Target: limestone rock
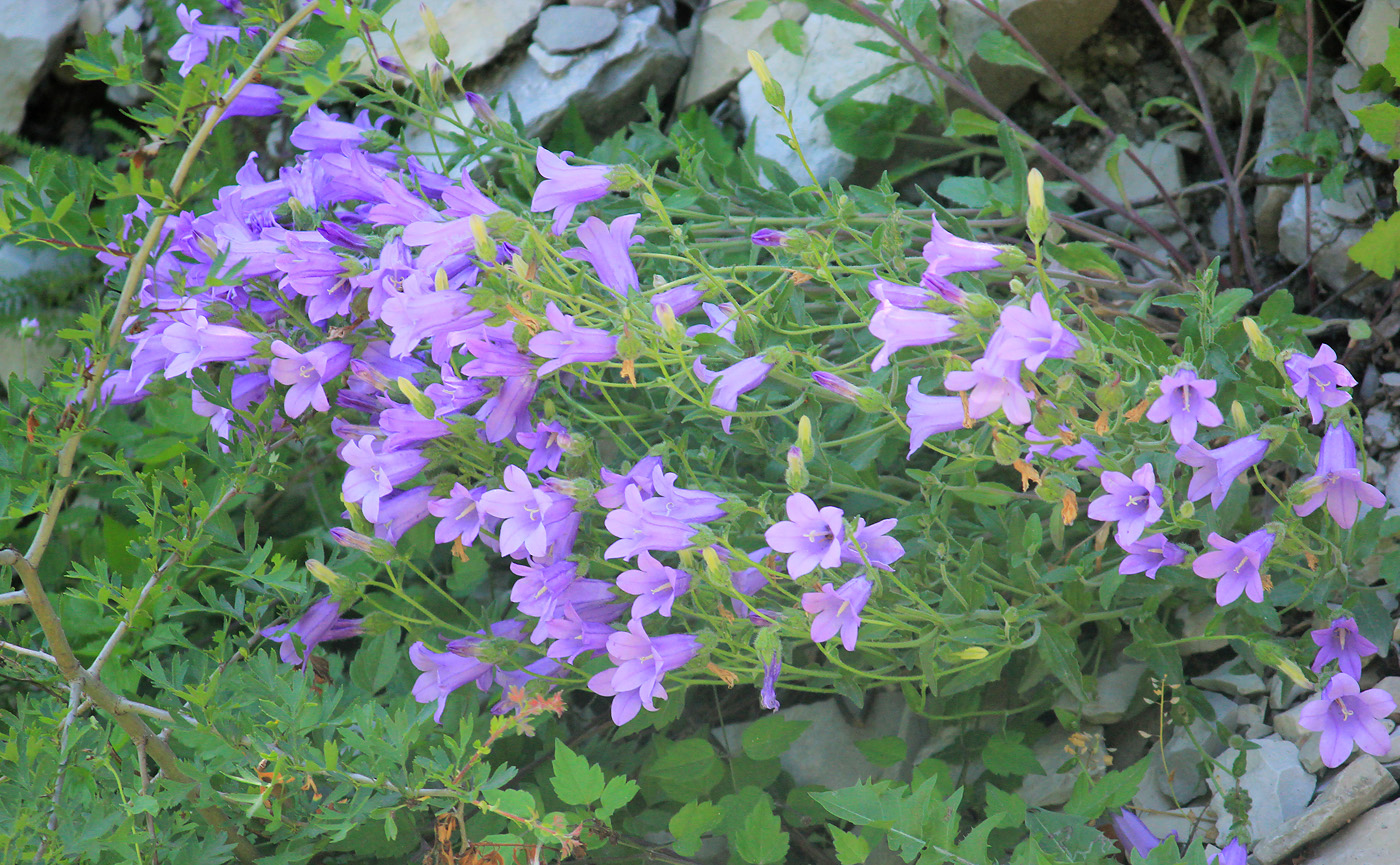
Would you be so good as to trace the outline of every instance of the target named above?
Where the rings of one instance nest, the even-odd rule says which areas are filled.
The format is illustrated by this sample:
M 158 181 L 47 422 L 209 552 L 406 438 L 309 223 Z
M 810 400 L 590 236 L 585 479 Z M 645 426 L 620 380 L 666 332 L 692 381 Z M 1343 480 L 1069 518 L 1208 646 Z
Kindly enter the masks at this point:
M 1387 796 L 1395 792 L 1399 785 L 1373 757 L 1364 756 L 1347 766 L 1335 777 L 1327 788 L 1305 812 L 1285 823 L 1255 846 L 1252 852 L 1262 865 L 1274 865 L 1300 846 L 1328 836 Z
M 1248 814 L 1249 832 L 1252 837 L 1263 838 L 1276 834 L 1285 823 L 1303 814 L 1311 799 L 1316 785 L 1315 778 L 1299 763 L 1299 748 L 1286 740 L 1269 738 L 1255 741 L 1259 748 L 1247 752 L 1247 769 L 1238 784 L 1250 793 L 1251 804 Z M 1225 768 L 1216 767 L 1212 772 L 1209 784 L 1213 792 L 1212 809 L 1218 814 L 1217 829 L 1223 836 L 1231 831 L 1233 820 L 1225 810 L 1223 796 L 1234 788 L 1235 780 Z M 1228 749 L 1219 756 L 1220 766 L 1231 767 L 1240 753 L 1236 750 Z
M 1053 729 L 1031 747 L 1046 774 L 1026 776 L 1017 792 L 1029 807 L 1051 808 L 1068 802 L 1081 771 L 1076 763 L 1070 771 L 1061 773 L 1057 770 L 1066 763 L 1073 748 L 1070 744 L 1069 733 L 1061 729 Z M 1090 749 L 1087 761 L 1090 766 L 1103 766 L 1106 753 L 1101 728 L 1085 726 L 1080 732 Z
M 0 82 L 0 132 L 15 134 L 22 124 L 26 102 L 35 84 L 57 59 L 66 38 L 77 21 L 80 9 L 79 0 L 48 0 L 39 15 L 30 0 L 0 0 Z
M 1097 696 L 1086 704 L 1079 705 L 1072 696 L 1065 694 L 1056 702 L 1055 707 L 1077 714 L 1084 722 L 1092 724 L 1111 724 L 1123 720 L 1134 708 L 1141 707 L 1141 703 L 1133 705 L 1147 670 L 1146 664 L 1125 663 L 1097 678 Z
M 1393 862 L 1400 847 L 1400 801 L 1395 801 L 1366 812 L 1310 853 L 1307 857 L 1296 860 L 1299 865 L 1376 865 Z
M 1215 638 L 1204 638 L 1205 629 L 1220 611 L 1218 607 L 1213 604 L 1193 610 L 1184 605 L 1175 610 L 1174 617 L 1181 623 L 1182 637 L 1201 638 L 1179 644 L 1178 653 L 1185 656 L 1216 651 L 1229 644 L 1226 640 Z
M 1153 764 L 1160 768 L 1164 762 L 1166 771 L 1156 774 L 1159 792 L 1180 802 L 1186 802 L 1207 791 L 1202 771 L 1202 761 L 1196 743 L 1209 755 L 1219 754 L 1225 746 L 1216 729 L 1222 724 L 1229 730 L 1237 725 L 1239 707 L 1235 702 L 1221 694 L 1205 691 L 1205 696 L 1214 711 L 1215 720 L 1199 718 L 1191 723 L 1189 730 L 1177 730 L 1162 749 L 1164 756 L 1157 756 L 1154 749 Z
M 1364 423 L 1365 432 L 1375 447 L 1382 449 L 1393 449 L 1400 446 L 1400 425 L 1390 410 L 1382 407 L 1374 407 L 1367 413 Z
M 1237 659 L 1221 666 L 1207 674 L 1193 677 L 1192 683 L 1201 688 L 1233 696 L 1250 696 L 1265 693 L 1266 686 L 1262 678 L 1250 669 L 1244 661 Z
M 540 13 L 533 36 L 534 42 L 546 51 L 555 54 L 567 54 L 574 53 L 606 41 L 616 32 L 619 23 L 617 14 L 610 9 L 595 7 L 566 5 L 549 7 Z
M 448 45 L 448 60 L 460 66 L 482 67 L 497 57 L 506 46 L 529 28 L 549 0 L 422 0 L 422 4 L 433 14 Z M 419 10 L 420 3 L 400 2 L 384 15 L 385 26 L 393 29 L 407 66 L 413 69 L 427 68 L 435 61 L 429 43 L 429 35 Z M 375 60 L 363 56 L 363 45 L 356 40 L 347 47 L 346 59 L 359 60 L 366 66 Z M 381 33 L 373 37 L 376 54 L 393 54 L 393 44 Z
M 1395 0 L 1366 0 L 1360 13 L 1351 26 L 1346 41 L 1346 47 L 1350 59 L 1363 69 L 1384 61 L 1388 43 L 1389 30 L 1400 24 L 1400 3 Z
M 779 48 L 772 34 L 774 24 L 783 18 L 801 23 L 808 15 L 805 4 L 789 0 L 767 7 L 757 19 L 738 21 L 732 16 L 747 5 L 747 0 L 724 0 L 710 4 L 697 21 L 697 37 L 690 66 L 680 86 L 678 104 L 682 108 L 703 101 L 732 87 L 750 69 L 746 51 L 753 50 L 764 56 L 773 55 Z
M 1301 185 L 1294 190 L 1282 210 L 1278 226 L 1278 249 L 1284 257 L 1295 264 L 1302 264 L 1311 257 L 1313 268 L 1319 280 L 1335 290 L 1341 290 L 1362 274 L 1363 268 L 1349 257 L 1348 250 L 1367 232 L 1365 227 L 1348 224 L 1325 212 L 1321 205 L 1323 199 L 1320 185 L 1313 185 L 1311 193 L 1312 206 L 1309 214 L 1306 187 Z

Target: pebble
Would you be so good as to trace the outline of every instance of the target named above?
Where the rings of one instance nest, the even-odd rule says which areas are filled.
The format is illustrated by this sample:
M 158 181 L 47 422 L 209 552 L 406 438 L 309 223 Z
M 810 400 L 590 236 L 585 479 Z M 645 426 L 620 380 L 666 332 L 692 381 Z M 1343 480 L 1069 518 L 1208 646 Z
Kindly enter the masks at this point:
M 540 13 L 533 37 L 534 43 L 552 54 L 568 54 L 583 50 L 606 41 L 615 33 L 619 25 L 618 15 L 609 8 L 565 5 L 548 7 Z
M 1368 412 L 1364 424 L 1366 434 L 1370 437 L 1375 447 L 1384 450 L 1400 447 L 1400 429 L 1393 414 L 1389 409 L 1381 407 L 1375 407 Z

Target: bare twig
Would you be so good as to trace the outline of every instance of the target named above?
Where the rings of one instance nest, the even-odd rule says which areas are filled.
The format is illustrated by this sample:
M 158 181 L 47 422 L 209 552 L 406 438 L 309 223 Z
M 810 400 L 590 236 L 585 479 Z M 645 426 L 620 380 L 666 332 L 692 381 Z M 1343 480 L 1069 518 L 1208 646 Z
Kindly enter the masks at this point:
M 28 603 L 28 597 L 26 592 L 21 590 L 4 593 L 0 593 L 0 606 L 20 605 Z
M 5 641 L 0 641 L 0 650 L 6 650 L 19 655 L 30 657 L 52 664 L 58 664 L 53 656 L 45 652 L 34 650 Z

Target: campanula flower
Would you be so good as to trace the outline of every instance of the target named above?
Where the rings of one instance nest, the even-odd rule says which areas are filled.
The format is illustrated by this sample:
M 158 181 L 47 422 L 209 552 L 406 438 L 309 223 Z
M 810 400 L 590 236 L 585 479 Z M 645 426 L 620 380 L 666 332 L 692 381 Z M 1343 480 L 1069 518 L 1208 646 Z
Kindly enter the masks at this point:
M 1193 571 L 1204 579 L 1217 579 L 1216 598 L 1218 605 L 1224 606 L 1234 601 L 1243 593 L 1253 602 L 1262 602 L 1264 589 L 1262 567 L 1276 540 L 1275 534 L 1265 529 L 1258 529 L 1237 542 L 1230 541 L 1216 533 L 1211 533 L 1207 539 L 1215 551 L 1201 554 L 1193 562 Z
M 160 332 L 161 345 L 174 356 L 163 371 L 167 379 L 182 375 L 188 376 L 193 369 L 212 362 L 242 360 L 253 354 L 260 340 L 258 336 L 233 325 L 211 324 L 206 317 L 189 308 L 173 313 L 169 324 Z
M 1147 419 L 1155 423 L 1170 421 L 1171 436 L 1179 444 L 1184 444 L 1194 438 L 1198 426 L 1213 428 L 1223 423 L 1223 417 L 1217 406 L 1209 400 L 1216 394 L 1217 385 L 1214 380 L 1200 379 L 1193 369 L 1185 368 L 1164 377 L 1160 384 L 1161 396 L 1151 404 L 1146 414 Z
M 1166 840 L 1157 838 L 1137 815 L 1127 810 L 1121 810 L 1110 819 L 1114 832 L 1127 849 L 1144 857 Z
M 349 467 L 342 485 L 342 494 L 346 501 L 352 503 L 358 502 L 366 518 L 372 522 L 379 523 L 380 498 L 390 495 L 396 485 L 410 479 L 428 464 L 428 460 L 414 450 L 383 451 L 381 445 L 371 435 L 363 435 L 358 440 L 345 442 L 339 449 L 339 457 Z
M 595 499 L 599 505 L 610 510 L 622 507 L 625 502 L 625 491 L 628 486 L 638 485 L 645 498 L 654 492 L 653 471 L 662 466 L 661 456 L 649 456 L 641 459 L 633 467 L 623 474 L 618 474 L 606 468 L 600 469 L 600 476 L 605 485 L 595 493 Z
M 225 39 L 239 39 L 241 30 L 235 26 L 213 25 L 201 23 L 200 19 L 203 13 L 199 9 L 191 10 L 183 3 L 176 8 L 177 19 L 187 32 L 179 37 L 166 53 L 170 59 L 181 61 L 179 72 L 180 76 L 187 76 L 194 67 L 205 60 L 208 56 L 210 48 Z
M 733 345 L 738 324 L 739 312 L 735 304 L 727 302 L 716 304 L 706 302 L 700 305 L 708 320 L 708 325 L 692 325 L 685 330 L 686 336 L 697 336 L 701 334 L 711 334 Z
M 1208 449 L 1193 440 L 1188 441 L 1176 450 L 1176 458 L 1182 463 L 1196 468 L 1189 485 L 1187 495 L 1188 500 L 1193 502 L 1210 495 L 1212 508 L 1219 508 L 1234 481 L 1263 458 L 1269 447 L 1269 442 L 1256 435 L 1249 435 L 1215 449 Z
M 562 254 L 566 257 L 586 261 L 593 265 L 600 282 L 617 294 L 625 296 L 631 291 L 639 288 L 638 276 L 628 250 L 633 245 L 644 242 L 642 237 L 631 234 L 641 214 L 627 214 L 607 223 L 596 217 L 590 217 L 575 231 L 583 247 L 570 249 Z
M 760 229 L 752 234 L 750 239 L 753 244 L 766 247 L 782 247 L 787 245 L 787 239 L 784 233 L 774 229 Z
M 852 564 L 865 564 L 881 570 L 892 571 L 892 563 L 903 556 L 905 550 L 898 540 L 887 535 L 897 524 L 897 519 L 891 518 L 867 525 L 863 517 L 857 519 L 856 526 L 843 543 L 841 557 L 842 562 Z
M 429 513 L 440 518 L 434 537 L 437 543 L 459 542 L 464 546 L 469 546 L 474 542 L 482 528 L 483 516 L 479 508 L 480 497 L 487 491 L 485 487 L 467 488 L 460 483 L 454 483 L 448 498 L 431 500 L 428 506 Z
M 661 325 L 660 309 L 664 306 L 670 309 L 673 316 L 678 318 L 694 310 L 702 302 L 705 292 L 692 283 L 680 285 L 654 295 L 650 299 L 653 309 L 652 317 L 654 322 Z
M 558 156 L 543 147 L 538 147 L 536 158 L 536 168 L 545 179 L 536 189 L 531 205 L 532 212 L 554 211 L 553 232 L 556 236 L 562 236 L 577 206 L 603 197 L 611 189 L 607 174 L 614 168 L 607 165 L 585 166 L 570 165 L 567 161 L 574 154 L 570 151 L 562 151 Z
M 387 541 L 392 546 L 408 531 L 429 515 L 428 506 L 430 502 L 432 486 L 428 483 L 410 489 L 398 491 L 381 499 L 378 508 L 378 518 L 375 522 L 375 534 L 377 538 Z
M 511 569 L 520 579 L 513 585 L 510 597 L 520 612 L 539 620 L 531 635 L 531 642 L 540 643 L 546 638 L 549 622 L 558 617 L 567 609 L 606 602 L 613 599 L 612 586 L 605 581 L 580 577 L 578 563 L 566 560 L 549 563 L 540 563 L 532 560 L 526 563 L 512 563 Z
M 843 584 L 840 589 L 834 589 L 832 583 L 823 583 L 818 592 L 803 594 L 801 600 L 804 611 L 814 616 L 811 626 L 810 636 L 814 642 L 821 643 L 840 633 L 842 644 L 847 651 L 853 651 L 857 642 L 858 630 L 862 620 L 859 615 L 869 598 L 874 585 L 867 578 L 859 576 Z
M 738 397 L 758 387 L 765 379 L 774 366 L 761 355 L 741 360 L 717 372 L 712 372 L 704 366 L 702 359 L 696 358 L 692 366 L 694 375 L 706 384 L 714 384 L 714 389 L 709 402 L 711 406 L 730 412 L 736 412 Z M 721 422 L 721 427 L 728 435 L 733 420 L 732 416 L 725 416 Z
M 1236 838 L 1216 853 L 1211 854 L 1207 861 L 1209 865 L 1247 865 L 1249 853 L 1245 845 L 1237 838 Z
M 1091 502 L 1088 509 L 1089 517 L 1096 520 L 1117 521 L 1116 540 L 1123 546 L 1139 540 L 1146 528 L 1162 516 L 1163 492 L 1156 482 L 1152 463 L 1144 463 L 1130 476 L 1114 471 L 1106 471 L 1100 476 L 1105 494 Z
M 282 97 L 275 87 L 256 83 L 248 83 L 240 91 L 226 106 L 218 121 L 220 123 L 229 118 L 243 116 L 270 116 L 280 113 L 283 101 Z M 206 113 L 206 117 L 215 109 L 211 106 Z
M 906 421 L 910 429 L 910 446 L 906 457 L 911 457 L 931 435 L 963 428 L 968 418 L 964 410 L 962 398 L 953 396 L 927 396 L 918 391 L 922 376 L 914 376 L 910 381 L 906 391 L 906 401 L 909 408 Z
M 1164 534 L 1159 533 L 1122 545 L 1127 554 L 1120 564 L 1119 573 L 1125 575 L 1144 573 L 1150 579 L 1155 579 L 1160 567 L 1177 565 L 1184 561 L 1186 554 L 1185 550 L 1167 540 Z
M 607 640 L 608 658 L 617 666 L 598 673 L 589 680 L 588 688 L 599 695 L 613 697 L 611 716 L 616 725 L 621 726 L 634 718 L 642 708 L 655 712 L 655 699 L 667 699 L 668 693 L 661 683 L 665 673 L 683 666 L 697 654 L 701 645 L 698 639 L 689 635 L 648 636 L 640 619 L 630 620 L 627 632 L 614 632 Z
M 437 707 L 432 718 L 439 724 L 445 708 L 447 697 L 458 688 L 472 681 L 483 691 L 489 688 L 493 672 L 492 668 L 477 658 L 464 656 L 451 652 L 436 652 L 427 648 L 421 640 L 411 645 L 409 651 L 410 660 L 421 673 L 412 687 L 412 695 L 415 701 L 422 703 L 437 702 Z
M 563 455 L 573 443 L 572 437 L 564 427 L 556 421 L 538 422 L 534 431 L 517 433 L 516 438 L 517 443 L 531 451 L 526 467 L 527 472 L 537 474 L 543 469 L 556 470 Z
M 1363 481 L 1358 467 L 1355 443 L 1350 434 L 1342 424 L 1333 424 L 1324 435 L 1320 447 L 1317 469 L 1314 475 L 1301 484 L 1309 498 L 1294 508 L 1298 516 L 1306 516 L 1316 510 L 1325 502 L 1328 512 L 1341 528 L 1350 529 L 1358 518 L 1361 503 L 1377 509 L 1385 505 L 1385 496 L 1374 486 Z
M 1010 360 L 1021 360 L 1027 369 L 1036 370 L 1047 358 L 1070 358 L 1080 349 L 1080 342 L 1077 336 L 1052 316 L 1048 303 L 1042 293 L 1037 292 L 1031 299 L 1029 310 L 1019 306 L 1004 306 L 1000 317 L 1001 327 L 1007 334 L 1000 356 Z
M 1355 745 L 1363 751 L 1376 756 L 1386 755 L 1390 747 L 1390 737 L 1382 721 L 1397 709 L 1394 699 L 1384 690 L 1376 687 L 1361 693 L 1357 680 L 1345 673 L 1336 673 L 1328 682 L 1317 697 L 1302 708 L 1297 724 L 1304 729 L 1321 732 L 1320 751 L 1324 765 L 1330 768 L 1341 765 L 1351 754 Z
M 1031 421 L 1030 401 L 1033 395 L 1020 383 L 1020 361 L 1004 357 L 997 353 L 1002 341 L 994 334 L 983 357 L 973 362 L 971 370 L 950 372 L 945 378 L 944 387 L 951 391 L 968 391 L 967 410 L 971 418 L 976 419 L 986 417 L 1001 409 L 1010 423 L 1026 424 Z
M 1024 434 L 1029 444 L 1025 460 L 1029 465 L 1036 456 L 1048 456 L 1053 459 L 1065 461 L 1074 460 L 1077 468 L 1100 470 L 1099 449 L 1085 438 L 1080 438 L 1072 444 L 1065 444 L 1065 439 L 1060 436 L 1041 433 L 1033 424 L 1026 427 Z M 1070 434 L 1069 427 L 1060 424 L 1059 430 L 1063 433 Z
M 308 657 L 318 644 L 322 642 L 358 636 L 363 633 L 363 620 L 340 618 L 340 603 L 326 597 L 315 602 L 296 622 L 262 629 L 259 633 L 272 641 L 280 644 L 279 655 L 284 663 L 301 665 L 305 662 L 297 647 L 298 642 Z
M 1328 662 L 1337 661 L 1339 670 L 1355 679 L 1361 678 L 1362 658 L 1377 653 L 1377 647 L 1360 634 L 1354 618 L 1344 617 L 1332 621 L 1328 627 L 1312 630 L 1309 635 L 1319 649 L 1310 669 L 1318 674 Z
M 818 567 L 833 568 L 841 563 L 845 533 L 842 509 L 830 506 L 819 509 L 811 498 L 801 493 L 794 493 L 787 498 L 786 511 L 789 519 L 779 522 L 767 529 L 765 539 L 769 547 L 779 552 L 788 553 L 787 568 L 789 575 L 794 578 L 804 576 Z
M 641 552 L 637 558 L 638 568 L 625 571 L 618 575 L 616 583 L 619 588 L 628 593 L 637 596 L 631 608 L 631 617 L 639 619 L 657 611 L 664 617 L 670 617 L 675 600 L 687 591 L 691 582 L 691 576 L 683 570 L 663 565 L 647 552 Z
M 1001 249 L 993 245 L 969 240 L 956 236 L 942 227 L 935 216 L 931 217 L 931 239 L 923 246 L 923 256 L 927 263 L 927 268 L 921 278 L 921 285 L 950 301 L 960 305 L 965 302 L 965 293 L 945 277 L 955 273 L 985 270 L 999 266 L 997 258 L 1001 253 Z
M 546 316 L 553 330 L 541 331 L 529 340 L 529 351 L 548 360 L 538 368 L 537 375 L 542 378 L 562 367 L 575 362 L 587 363 L 606 362 L 616 356 L 617 338 L 605 330 L 581 327 L 574 325 L 575 317 L 562 313 L 552 300 L 546 307 Z
M 629 559 L 645 551 L 678 551 L 689 547 L 697 530 L 688 522 L 647 507 L 648 502 L 643 500 L 641 488 L 635 484 L 624 488 L 625 506 L 611 511 L 605 519 L 605 527 L 618 539 L 605 550 L 604 557 Z
M 479 506 L 482 513 L 503 519 L 499 532 L 500 551 L 502 555 L 521 558 L 526 554 L 536 557 L 544 557 L 560 526 L 573 512 L 572 502 L 565 496 L 552 492 L 545 486 L 534 488 L 524 470 L 511 464 L 503 472 L 504 489 L 489 490 L 480 497 Z
M 776 685 L 781 675 L 782 665 L 781 651 L 775 650 L 763 665 L 763 676 L 760 694 L 760 707 L 776 712 L 781 708 L 776 695 Z
M 924 310 L 931 295 L 929 290 L 920 286 L 911 286 L 884 279 L 878 276 L 867 283 L 868 291 L 878 300 L 886 301 L 899 308 L 913 310 Z
M 871 369 L 875 372 L 888 365 L 893 353 L 904 347 L 933 345 L 952 338 L 957 320 L 941 313 L 901 308 L 882 298 L 870 321 L 869 328 L 871 335 L 883 341 L 883 345 L 872 360 Z
M 1292 354 L 1284 363 L 1285 370 L 1290 378 L 1294 392 L 1301 399 L 1305 400 L 1311 413 L 1311 423 L 1321 422 L 1326 407 L 1337 407 L 1351 401 L 1351 395 L 1340 389 L 1354 387 L 1357 383 L 1353 376 L 1343 366 L 1336 362 L 1337 356 L 1332 346 L 1323 344 L 1313 358 L 1301 353 Z
M 275 357 L 269 365 L 269 377 L 281 384 L 290 386 L 285 396 L 284 407 L 288 417 L 297 418 L 309 407 L 321 412 L 328 412 L 330 407 L 324 388 L 325 384 L 339 376 L 347 368 L 351 355 L 351 347 L 339 342 L 328 342 L 302 353 L 281 340 L 274 340 L 270 347 Z

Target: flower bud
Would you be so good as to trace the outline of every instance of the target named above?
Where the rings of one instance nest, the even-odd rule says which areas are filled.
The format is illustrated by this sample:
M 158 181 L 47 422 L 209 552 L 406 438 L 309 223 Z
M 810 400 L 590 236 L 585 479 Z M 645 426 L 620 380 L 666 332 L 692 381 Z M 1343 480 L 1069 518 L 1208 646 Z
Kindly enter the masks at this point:
M 1027 176 L 1027 185 L 1029 204 L 1027 216 L 1027 227 L 1028 233 L 1034 243 L 1038 245 L 1044 236 L 1049 226 L 1049 216 L 1044 193 L 1044 179 L 1039 169 L 1031 168 Z
M 1248 424 L 1244 408 L 1238 400 L 1232 402 L 1231 409 L 1231 421 L 1237 431 L 1242 435 L 1246 434 L 1253 431 L 1254 425 Z
M 326 566 L 319 560 L 311 559 L 306 562 L 307 571 L 316 579 L 324 584 L 330 589 L 333 596 L 338 596 L 354 592 L 354 585 Z
M 774 79 L 769 70 L 764 59 L 757 51 L 750 50 L 746 53 L 748 61 L 761 82 L 764 98 L 773 108 L 780 112 L 785 111 L 785 96 L 781 84 Z
M 1011 246 L 1002 246 L 997 258 L 999 265 L 1012 270 L 1018 270 L 1027 264 L 1028 259 L 1026 255 L 1021 249 Z
M 373 560 L 379 563 L 387 563 L 395 557 L 395 548 L 386 541 L 368 536 L 352 530 L 341 527 L 333 527 L 329 532 L 331 539 L 340 546 L 361 551 L 368 554 Z
M 1241 321 L 1242 326 L 1246 333 L 1255 356 L 1266 362 L 1271 362 L 1278 356 L 1278 352 L 1271 342 L 1263 333 L 1255 321 L 1249 317 L 1243 317 Z
M 324 46 L 313 40 L 302 38 L 283 38 L 275 50 L 290 57 L 297 62 L 308 65 L 315 64 L 325 53 Z
M 707 581 L 717 588 L 727 593 L 732 590 L 731 573 L 727 565 L 722 561 L 713 545 L 707 545 L 701 549 L 701 556 L 704 563 L 704 574 Z
M 968 661 L 976 661 L 984 659 L 989 655 L 988 651 L 984 648 L 977 646 L 972 646 L 955 653 L 955 657 L 961 660 Z
M 293 221 L 295 229 L 299 231 L 315 231 L 321 221 L 319 216 L 314 212 L 307 209 L 297 198 L 288 198 L 287 206 Z
M 370 129 L 363 132 L 361 148 L 370 153 L 379 153 L 388 150 L 396 144 L 396 140 L 394 136 L 380 129 Z
M 812 459 L 815 454 L 815 447 L 811 421 L 808 416 L 804 415 L 799 419 L 796 445 L 800 448 L 804 459 Z
M 430 419 L 435 418 L 436 406 L 426 395 L 422 393 L 410 379 L 401 376 L 397 379 L 396 384 L 399 390 L 419 414 L 424 417 Z
M 1119 409 L 1124 405 L 1126 397 L 1121 382 L 1116 380 L 1102 385 L 1095 390 L 1095 400 L 1099 407 L 1108 412 L 1113 412 Z
M 449 46 L 445 37 L 442 33 L 438 22 L 434 14 L 425 3 L 420 3 L 419 13 L 424 25 L 425 31 L 428 35 L 429 46 L 435 58 L 441 62 L 446 62 L 449 51 Z
M 478 93 L 468 91 L 465 95 L 466 100 L 479 121 L 488 126 L 494 126 L 499 124 L 500 120 L 486 99 Z
M 485 222 L 480 215 L 472 214 L 468 219 L 469 226 L 475 241 L 475 254 L 479 261 L 490 262 L 496 258 L 496 245 L 489 236 Z
M 800 447 L 794 445 L 789 450 L 787 456 L 787 468 L 784 475 L 787 485 L 791 492 L 796 493 L 801 492 L 807 485 L 810 478 L 806 465 L 806 461 Z

